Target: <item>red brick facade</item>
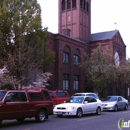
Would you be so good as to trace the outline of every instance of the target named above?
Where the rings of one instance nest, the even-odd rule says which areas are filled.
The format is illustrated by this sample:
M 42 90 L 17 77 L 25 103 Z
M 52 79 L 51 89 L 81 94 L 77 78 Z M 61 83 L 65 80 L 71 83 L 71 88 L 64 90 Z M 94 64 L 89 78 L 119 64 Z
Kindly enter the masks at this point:
M 116 51 L 117 52 L 118 52 L 120 56 L 120 60 L 126 57 L 126 47 L 120 35 L 119 31 L 114 31 L 113 37 L 109 39 L 104 39 L 94 40 L 92 39 L 91 28 L 91 0 L 59 0 L 59 33 L 57 34 L 51 34 L 50 37 L 49 42 L 49 46 L 55 53 L 55 61 L 51 66 L 50 65 L 46 71 L 50 72 L 53 74 L 50 78 L 49 82 L 50 86 L 47 87 L 50 89 L 63 89 L 67 90 L 70 94 L 70 95 L 76 92 L 83 92 L 84 90 L 84 71 L 82 67 L 79 66 L 77 62 L 81 63 L 85 61 L 85 55 L 88 54 L 94 49 L 101 43 L 102 47 L 109 46 L 113 51 L 113 57 Z

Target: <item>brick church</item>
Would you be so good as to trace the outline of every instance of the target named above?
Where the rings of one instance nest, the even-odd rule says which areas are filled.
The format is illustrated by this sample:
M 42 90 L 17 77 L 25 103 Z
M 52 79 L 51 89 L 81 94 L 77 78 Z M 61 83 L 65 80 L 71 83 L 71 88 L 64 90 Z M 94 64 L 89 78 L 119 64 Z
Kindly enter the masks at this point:
M 119 31 L 115 30 L 91 34 L 91 0 L 59 0 L 58 5 L 59 3 L 59 21 L 58 26 L 59 24 L 59 30 L 58 34 L 55 34 L 51 33 L 50 36 L 49 42 L 49 46 L 55 53 L 55 61 L 52 65 L 48 67 L 47 71 L 53 74 L 50 78 L 49 80 L 49 84 L 48 89 L 67 90 L 70 94 L 70 95 L 76 92 L 83 92 L 84 90 L 84 69 L 80 67 L 79 68 L 79 63 L 83 63 L 85 61 L 85 57 L 84 54 L 90 54 L 92 50 L 99 46 L 99 42 L 103 47 L 108 46 L 112 49 L 112 53 L 113 57 L 117 57 L 118 55 L 118 59 L 119 61 L 115 64 L 119 64 L 121 60 L 126 58 L 126 46 L 124 43 Z

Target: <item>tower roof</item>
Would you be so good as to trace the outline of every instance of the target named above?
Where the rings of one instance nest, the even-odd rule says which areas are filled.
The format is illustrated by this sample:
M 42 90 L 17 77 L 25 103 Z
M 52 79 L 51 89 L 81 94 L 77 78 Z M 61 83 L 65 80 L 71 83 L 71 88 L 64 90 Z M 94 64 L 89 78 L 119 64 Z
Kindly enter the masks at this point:
M 91 41 L 100 41 L 105 40 L 112 39 L 118 31 L 119 30 L 114 30 L 110 31 L 102 32 L 91 34 Z

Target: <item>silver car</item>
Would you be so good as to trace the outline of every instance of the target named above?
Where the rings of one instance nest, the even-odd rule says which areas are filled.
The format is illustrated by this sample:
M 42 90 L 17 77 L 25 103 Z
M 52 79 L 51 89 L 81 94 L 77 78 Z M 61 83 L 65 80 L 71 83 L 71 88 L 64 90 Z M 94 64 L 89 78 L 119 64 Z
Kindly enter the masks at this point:
M 121 96 L 107 96 L 102 102 L 103 110 L 111 110 L 118 111 L 119 109 L 126 110 L 127 110 L 129 105 L 128 100 Z

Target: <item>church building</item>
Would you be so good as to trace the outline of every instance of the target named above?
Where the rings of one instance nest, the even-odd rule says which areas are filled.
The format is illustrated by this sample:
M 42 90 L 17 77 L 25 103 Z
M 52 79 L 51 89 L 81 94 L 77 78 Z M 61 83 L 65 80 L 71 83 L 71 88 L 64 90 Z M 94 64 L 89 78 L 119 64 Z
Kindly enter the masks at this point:
M 56 34 L 51 33 L 50 36 L 49 42 L 49 46 L 51 50 L 55 52 L 55 61 L 52 65 L 48 67 L 46 71 L 51 73 L 54 75 L 50 76 L 48 89 L 56 90 L 67 90 L 70 94 L 71 95 L 76 92 L 84 92 L 84 80 L 85 76 L 84 69 L 80 67 L 79 68 L 79 63 L 83 63 L 86 59 L 84 54 L 90 54 L 92 50 L 98 47 L 100 42 L 102 47 L 108 46 L 112 49 L 112 53 L 113 57 L 118 57 L 118 61 L 114 62 L 119 65 L 119 61 L 126 58 L 126 46 L 124 43 L 119 31 L 115 30 L 91 34 L 91 0 L 59 0 L 58 5 L 59 10 L 58 12 L 59 14 L 58 33 Z

